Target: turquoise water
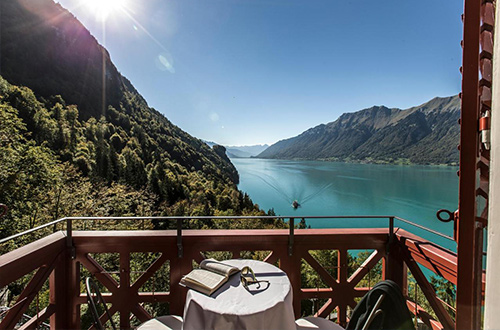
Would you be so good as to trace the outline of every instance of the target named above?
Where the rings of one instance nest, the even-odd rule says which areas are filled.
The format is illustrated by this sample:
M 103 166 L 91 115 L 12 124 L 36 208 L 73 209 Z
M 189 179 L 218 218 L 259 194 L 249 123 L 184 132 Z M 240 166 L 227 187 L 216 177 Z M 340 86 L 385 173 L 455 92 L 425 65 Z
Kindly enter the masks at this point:
M 380 165 L 372 164 L 354 164 L 329 162 L 251 159 L 231 159 L 240 174 L 239 189 L 248 193 L 254 202 L 266 211 L 273 207 L 277 215 L 288 216 L 345 215 L 391 215 L 398 216 L 450 236 L 454 235 L 452 223 L 442 223 L 436 219 L 436 211 L 440 209 L 456 210 L 458 203 L 458 179 L 456 167 Z M 389 221 L 374 219 L 335 220 L 311 219 L 306 222 L 314 228 L 335 228 L 386 227 Z M 409 225 L 395 221 L 395 225 L 453 250 L 457 249 L 455 243 Z M 302 206 L 295 211 L 290 205 L 295 198 Z

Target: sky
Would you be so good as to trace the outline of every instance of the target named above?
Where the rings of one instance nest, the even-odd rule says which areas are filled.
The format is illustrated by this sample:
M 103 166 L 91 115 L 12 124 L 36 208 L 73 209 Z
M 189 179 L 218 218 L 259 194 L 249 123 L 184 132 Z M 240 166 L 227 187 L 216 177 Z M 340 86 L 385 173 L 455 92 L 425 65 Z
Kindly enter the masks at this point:
M 437 96 L 448 96 L 458 94 L 461 84 L 460 76 L 462 27 L 460 16 L 463 11 L 463 1 L 451 0 L 167 0 L 57 0 L 61 5 L 71 11 L 109 51 L 112 60 L 120 72 L 127 77 L 152 107 L 158 110 L 176 125 L 196 137 L 226 145 L 271 144 L 283 139 L 298 135 L 309 128 L 336 120 L 342 113 L 357 111 L 377 104 L 404 109 L 421 104 Z

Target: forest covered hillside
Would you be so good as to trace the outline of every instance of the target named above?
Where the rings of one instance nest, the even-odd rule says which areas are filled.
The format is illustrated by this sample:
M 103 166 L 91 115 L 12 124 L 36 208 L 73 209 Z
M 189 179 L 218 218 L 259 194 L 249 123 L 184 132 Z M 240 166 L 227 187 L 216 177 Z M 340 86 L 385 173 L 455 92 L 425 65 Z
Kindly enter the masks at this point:
M 238 173 L 226 155 L 224 146 L 216 146 L 211 148 L 173 124 L 159 112 L 151 108 L 128 80 L 121 75 L 111 61 L 107 52 L 73 15 L 51 0 L 6 0 L 0 2 L 1 43 L 0 114 L 0 201 L 9 207 L 8 219 L 2 222 L 2 237 L 21 231 L 63 216 L 171 215 L 220 215 L 263 214 L 246 195 L 237 190 Z
M 257 156 L 260 158 L 299 159 L 308 159 L 350 161 L 377 163 L 436 164 L 447 164 L 452 165 L 458 163 L 459 153 L 457 149 L 459 137 L 460 100 L 457 96 L 442 98 L 435 98 L 419 106 L 404 110 L 382 106 L 377 106 L 351 113 L 346 113 L 340 116 L 336 121 L 314 127 L 295 137 L 277 142 Z

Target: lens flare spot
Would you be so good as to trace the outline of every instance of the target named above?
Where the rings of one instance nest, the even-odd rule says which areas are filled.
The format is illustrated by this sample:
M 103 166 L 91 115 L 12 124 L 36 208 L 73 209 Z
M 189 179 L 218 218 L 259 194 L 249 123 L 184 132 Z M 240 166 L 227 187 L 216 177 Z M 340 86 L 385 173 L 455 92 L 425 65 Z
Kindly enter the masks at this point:
M 173 58 L 169 54 L 163 53 L 159 54 L 155 60 L 157 68 L 162 71 L 167 71 L 171 73 L 175 73 L 175 69 L 173 65 Z
M 210 113 L 209 117 L 212 122 L 217 122 L 220 118 L 218 114 L 214 112 Z

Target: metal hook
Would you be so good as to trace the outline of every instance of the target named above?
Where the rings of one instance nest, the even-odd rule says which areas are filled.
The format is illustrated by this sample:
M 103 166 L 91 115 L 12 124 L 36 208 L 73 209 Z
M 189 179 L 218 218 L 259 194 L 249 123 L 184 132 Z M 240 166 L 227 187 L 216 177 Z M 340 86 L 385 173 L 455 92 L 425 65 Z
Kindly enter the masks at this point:
M 438 219 L 439 220 L 443 222 L 449 222 L 454 220 L 454 213 L 448 210 L 444 209 L 441 209 L 437 211 L 436 216 Z M 442 213 L 445 213 L 448 217 L 449 218 L 444 218 L 442 215 Z

